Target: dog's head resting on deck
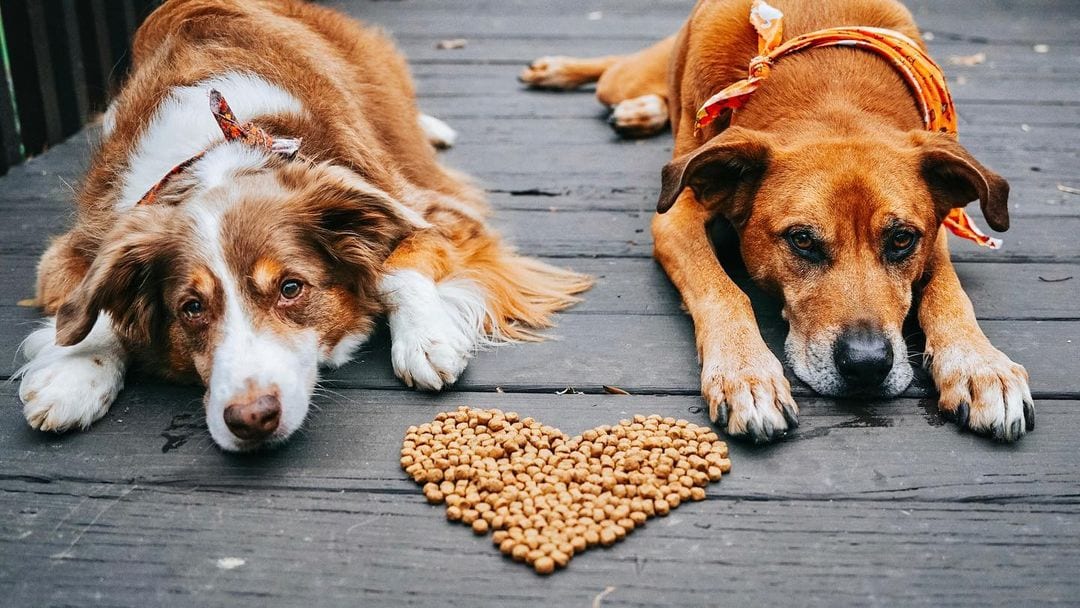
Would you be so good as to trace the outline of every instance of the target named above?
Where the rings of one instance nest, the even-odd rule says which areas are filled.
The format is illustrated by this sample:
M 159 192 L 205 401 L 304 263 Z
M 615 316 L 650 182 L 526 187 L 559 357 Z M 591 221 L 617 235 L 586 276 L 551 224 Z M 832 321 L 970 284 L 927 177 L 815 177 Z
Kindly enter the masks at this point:
M 307 412 L 320 364 L 341 365 L 368 334 L 380 307 L 376 292 L 379 272 L 392 247 L 421 219 L 388 195 L 341 167 L 290 160 L 238 143 L 222 143 L 209 150 L 190 170 L 167 183 L 154 204 L 130 209 L 103 239 L 102 247 L 80 286 L 60 308 L 57 317 L 57 342 L 62 345 L 77 344 L 89 334 L 100 311 L 108 313 L 126 346 L 153 357 L 169 377 L 199 379 L 207 388 L 205 403 L 208 425 L 214 440 L 226 450 L 246 450 L 285 439 L 300 426 Z
M 685 187 L 712 213 L 728 219 L 740 235 L 742 256 L 754 281 L 784 298 L 783 314 L 791 325 L 785 350 L 797 376 L 823 395 L 894 395 L 903 392 L 913 377 L 901 328 L 912 303 L 913 285 L 926 273 L 941 223 L 950 210 L 979 198 L 988 225 L 997 230 L 1008 229 L 1008 183 L 981 165 L 950 136 L 926 131 L 842 134 L 808 131 L 800 135 L 782 135 L 732 126 L 691 152 L 674 159 L 663 169 L 659 213 L 672 207 Z

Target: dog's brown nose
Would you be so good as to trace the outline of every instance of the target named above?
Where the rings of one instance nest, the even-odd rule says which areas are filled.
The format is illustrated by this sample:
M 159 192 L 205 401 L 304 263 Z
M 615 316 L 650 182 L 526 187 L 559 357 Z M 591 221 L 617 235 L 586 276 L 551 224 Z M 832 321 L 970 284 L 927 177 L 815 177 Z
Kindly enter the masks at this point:
M 224 412 L 224 419 L 231 432 L 242 440 L 257 440 L 262 439 L 270 435 L 278 428 L 281 415 L 281 406 L 278 397 L 274 395 L 264 395 L 252 401 L 245 403 L 234 403 L 227 406 Z
M 834 345 L 834 359 L 837 369 L 851 391 L 860 391 L 878 388 L 887 377 L 893 366 L 893 348 L 884 333 L 865 327 L 856 327 L 845 331 Z

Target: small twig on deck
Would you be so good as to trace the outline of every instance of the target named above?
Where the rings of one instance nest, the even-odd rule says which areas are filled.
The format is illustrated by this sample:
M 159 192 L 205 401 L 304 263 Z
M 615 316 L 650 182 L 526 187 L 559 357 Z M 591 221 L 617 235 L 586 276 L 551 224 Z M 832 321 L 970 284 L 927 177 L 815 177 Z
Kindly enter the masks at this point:
M 1064 185 L 1059 183 L 1056 187 L 1060 191 L 1066 193 L 1080 195 L 1080 189 Z
M 603 598 L 616 590 L 615 586 L 608 586 L 601 592 L 594 597 L 592 604 L 592 608 L 600 608 Z
M 456 50 L 465 48 L 467 44 L 467 40 L 463 38 L 457 38 L 453 39 L 448 39 L 440 40 L 436 45 L 436 50 Z

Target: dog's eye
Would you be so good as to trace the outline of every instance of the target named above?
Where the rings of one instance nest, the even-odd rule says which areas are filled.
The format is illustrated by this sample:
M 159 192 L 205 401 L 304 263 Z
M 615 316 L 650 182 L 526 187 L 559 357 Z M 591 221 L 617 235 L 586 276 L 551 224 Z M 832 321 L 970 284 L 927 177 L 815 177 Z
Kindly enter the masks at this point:
M 203 314 L 204 310 L 202 302 L 196 299 L 192 299 L 185 302 L 181 307 L 181 312 L 184 317 L 189 320 L 194 320 L 198 318 Z
M 281 283 L 280 291 L 281 297 L 286 300 L 294 300 L 302 294 L 303 290 L 303 283 L 297 279 L 287 279 Z
M 804 230 L 799 230 L 792 232 L 789 236 L 789 240 L 794 247 L 802 251 L 810 251 L 814 246 L 815 242 L 811 232 Z
M 899 261 L 903 259 L 913 251 L 918 239 L 918 234 L 911 230 L 907 229 L 898 229 L 889 235 L 886 248 L 886 256 L 893 261 Z
M 820 263 L 825 261 L 826 257 L 822 244 L 813 231 L 803 228 L 795 228 L 785 234 L 786 239 L 793 252 L 797 255 L 805 259 L 815 263 Z

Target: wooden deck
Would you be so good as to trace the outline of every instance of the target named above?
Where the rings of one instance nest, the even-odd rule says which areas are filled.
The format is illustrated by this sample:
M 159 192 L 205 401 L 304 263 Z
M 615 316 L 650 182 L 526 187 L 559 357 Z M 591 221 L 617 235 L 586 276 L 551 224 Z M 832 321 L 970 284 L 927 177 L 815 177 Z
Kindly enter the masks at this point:
M 965 145 L 1011 182 L 1013 227 L 1001 252 L 979 251 L 954 241 L 962 280 L 992 341 L 1029 369 L 1037 405 L 1038 428 L 1016 445 L 1001 445 L 958 431 L 940 419 L 924 377 L 903 398 L 867 404 L 819 399 L 793 378 L 803 424 L 789 440 L 766 448 L 732 445 L 733 473 L 708 490 L 708 499 L 651 522 L 614 547 L 577 556 L 567 570 L 545 579 L 502 557 L 487 539 L 447 522 L 397 466 L 403 429 L 463 403 L 518 410 L 572 433 L 635 413 L 663 413 L 704 423 L 690 320 L 679 310 L 677 295 L 652 260 L 648 223 L 671 140 L 618 141 L 590 95 L 523 92 L 514 77 L 523 63 L 541 54 L 599 54 L 633 50 L 676 29 L 691 3 L 647 0 L 459 0 L 380 2 L 338 0 L 341 8 L 393 31 L 411 60 L 424 110 L 448 121 L 462 136 L 445 161 L 476 176 L 489 191 L 498 224 L 523 250 L 599 277 L 584 303 L 559 318 L 558 340 L 479 354 L 453 392 L 432 397 L 406 390 L 391 374 L 384 334 L 354 363 L 334 373 L 303 431 L 281 450 L 250 456 L 225 455 L 212 444 L 203 422 L 198 390 L 133 377 L 112 412 L 89 432 L 62 436 L 32 432 L 23 421 L 15 384 L 0 389 L 0 603 L 6 606 L 415 605 L 463 606 L 850 605 L 1028 605 L 1080 603 L 1080 387 L 1080 197 L 1057 186 L 1080 187 L 1080 6 L 1073 0 L 915 0 L 911 6 L 954 85 Z M 71 190 L 87 164 L 91 129 L 0 178 L 0 376 L 11 376 L 17 343 L 30 330 L 38 313 L 15 303 L 32 295 L 34 265 L 48 235 L 60 232 L 69 221 Z M 763 333 L 779 353 L 785 329 L 773 301 L 754 293 Z M 949 66 L 949 58 L 985 53 L 983 64 Z M 462 50 L 435 50 L 440 38 L 467 38 Z M 602 385 L 617 385 L 635 396 L 604 395 Z

